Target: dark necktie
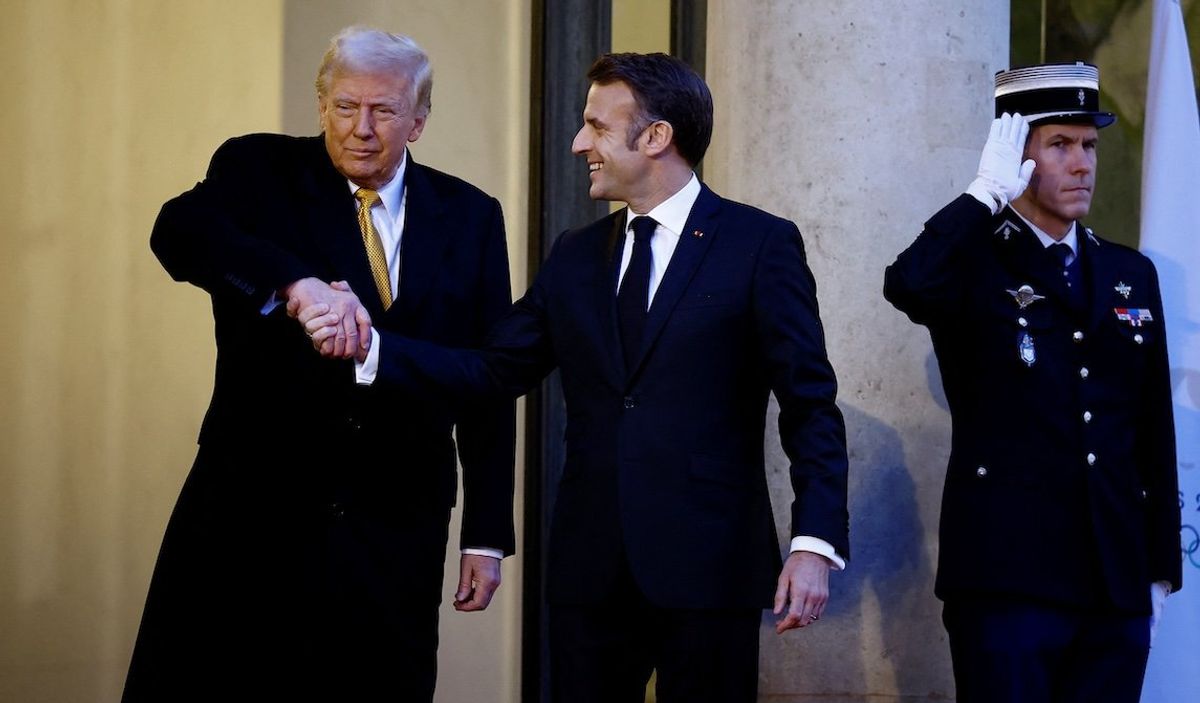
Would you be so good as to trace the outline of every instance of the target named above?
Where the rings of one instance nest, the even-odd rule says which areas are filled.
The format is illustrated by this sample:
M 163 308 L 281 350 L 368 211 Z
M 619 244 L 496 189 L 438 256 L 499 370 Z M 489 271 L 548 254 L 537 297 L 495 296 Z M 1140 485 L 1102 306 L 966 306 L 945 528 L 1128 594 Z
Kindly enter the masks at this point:
M 647 314 L 652 257 L 651 242 L 658 223 L 650 217 L 640 216 L 634 218 L 631 223 L 634 234 L 634 241 L 631 257 L 618 291 L 617 298 L 618 315 L 623 351 L 627 369 L 631 371 L 641 347 Z
M 1082 307 L 1083 301 L 1083 293 L 1080 260 L 1078 256 L 1068 265 L 1067 261 L 1073 253 L 1069 245 L 1060 242 L 1052 245 L 1048 248 L 1055 258 L 1059 265 L 1067 287 L 1067 296 L 1069 304 L 1073 307 L 1078 308 Z

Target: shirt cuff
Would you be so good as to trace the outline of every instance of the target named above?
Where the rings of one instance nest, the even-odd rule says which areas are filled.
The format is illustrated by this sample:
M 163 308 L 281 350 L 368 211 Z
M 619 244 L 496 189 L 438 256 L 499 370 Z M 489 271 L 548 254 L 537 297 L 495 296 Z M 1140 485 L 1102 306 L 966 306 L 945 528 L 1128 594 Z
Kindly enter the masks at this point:
M 273 291 L 270 297 L 260 310 L 261 315 L 266 316 L 273 312 L 279 305 L 283 304 L 284 301 L 279 298 L 278 292 Z
M 361 362 L 355 359 L 355 370 L 357 383 L 361 385 L 372 385 L 376 377 L 378 368 L 380 340 L 373 327 L 370 328 L 370 345 L 366 359 Z
M 499 560 L 503 559 L 504 555 L 502 550 L 487 548 L 464 548 L 461 550 L 463 555 L 471 555 L 491 557 Z
M 831 544 L 819 538 L 808 536 L 798 536 L 791 539 L 790 552 L 804 551 L 814 553 L 825 557 L 830 560 L 835 571 L 845 570 L 846 564 L 845 559 L 839 555 Z

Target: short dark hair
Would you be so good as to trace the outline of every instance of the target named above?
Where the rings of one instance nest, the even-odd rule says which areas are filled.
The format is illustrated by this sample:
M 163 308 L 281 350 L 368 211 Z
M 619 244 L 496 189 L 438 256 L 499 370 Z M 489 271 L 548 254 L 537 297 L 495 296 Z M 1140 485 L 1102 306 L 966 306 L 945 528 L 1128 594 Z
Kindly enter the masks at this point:
M 661 53 L 640 54 L 636 53 L 610 53 L 597 58 L 586 75 L 591 82 L 601 85 L 622 82 L 630 88 L 641 113 L 630 128 L 628 138 L 629 148 L 633 148 L 638 137 L 650 123 L 661 120 L 671 123 L 674 135 L 673 141 L 681 155 L 694 168 L 702 159 L 710 143 L 713 123 L 713 106 L 711 94 L 703 79 L 690 67 L 680 59 Z

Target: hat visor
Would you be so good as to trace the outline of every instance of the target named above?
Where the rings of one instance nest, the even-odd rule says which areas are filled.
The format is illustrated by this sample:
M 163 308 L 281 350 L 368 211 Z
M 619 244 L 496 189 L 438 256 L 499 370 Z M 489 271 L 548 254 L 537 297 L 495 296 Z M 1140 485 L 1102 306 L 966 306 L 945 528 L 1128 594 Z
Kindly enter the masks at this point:
M 1113 113 L 1103 112 L 1075 112 L 1064 112 L 1044 113 L 1025 116 L 1030 126 L 1033 127 L 1045 124 L 1093 124 L 1097 129 L 1109 126 L 1115 122 L 1117 118 Z

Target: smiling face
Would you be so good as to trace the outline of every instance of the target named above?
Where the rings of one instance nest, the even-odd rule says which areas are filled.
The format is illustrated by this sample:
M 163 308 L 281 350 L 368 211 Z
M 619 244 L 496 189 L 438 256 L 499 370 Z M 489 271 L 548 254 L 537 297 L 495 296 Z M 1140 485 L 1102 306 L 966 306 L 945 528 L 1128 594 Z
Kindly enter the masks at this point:
M 587 159 L 590 180 L 589 197 L 598 200 L 620 201 L 635 205 L 644 199 L 643 192 L 651 187 L 649 180 L 652 158 L 640 149 L 645 129 L 637 130 L 640 111 L 632 92 L 626 84 L 620 81 L 602 85 L 594 82 L 589 90 L 583 116 L 584 123 L 573 140 L 572 152 Z
M 1064 236 L 1073 222 L 1087 215 L 1094 190 L 1097 159 L 1098 130 L 1095 126 L 1088 124 L 1045 124 L 1032 128 L 1024 155 L 1036 162 L 1036 167 L 1027 189 L 1013 204 L 1014 208 L 1049 235 L 1056 237 Z
M 334 73 L 327 93 L 319 99 L 319 110 L 326 148 L 335 167 L 340 173 L 360 187 L 377 189 L 391 181 L 404 156 L 406 144 L 418 140 L 427 117 L 413 105 L 414 93 L 407 77 L 393 73 L 347 71 Z

